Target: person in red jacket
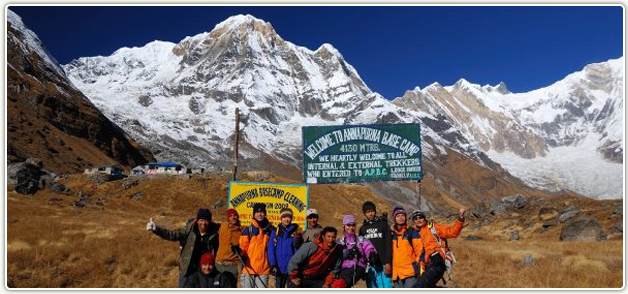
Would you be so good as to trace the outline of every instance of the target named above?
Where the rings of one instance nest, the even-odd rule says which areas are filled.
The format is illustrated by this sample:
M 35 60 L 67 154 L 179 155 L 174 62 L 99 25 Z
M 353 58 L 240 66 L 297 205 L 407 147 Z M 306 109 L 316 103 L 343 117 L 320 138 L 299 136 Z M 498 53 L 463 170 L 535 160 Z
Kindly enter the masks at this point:
M 445 259 L 446 257 L 446 239 L 458 237 L 464 225 L 464 208 L 460 208 L 458 220 L 451 226 L 446 226 L 432 221 L 428 222 L 424 213 L 417 210 L 411 215 L 414 222 L 414 230 L 418 231 L 423 242 L 423 249 L 425 268 L 422 274 L 417 280 L 412 287 L 415 288 L 431 288 L 436 287 L 437 282 L 442 279 L 446 269 Z
M 314 241 L 303 244 L 290 260 L 288 265 L 288 269 L 290 277 L 289 288 L 325 288 L 336 287 L 340 288 L 347 287 L 343 279 L 336 278 L 341 269 L 342 255 L 342 248 L 336 242 L 337 229 L 330 227 L 325 227 Z

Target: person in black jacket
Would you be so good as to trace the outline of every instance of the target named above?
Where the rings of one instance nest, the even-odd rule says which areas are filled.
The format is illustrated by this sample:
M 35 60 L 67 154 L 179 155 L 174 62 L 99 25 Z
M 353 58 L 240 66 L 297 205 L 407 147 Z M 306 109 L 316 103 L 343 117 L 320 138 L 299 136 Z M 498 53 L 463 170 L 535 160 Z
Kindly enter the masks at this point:
M 207 252 L 201 256 L 199 270 L 188 277 L 184 284 L 184 288 L 235 288 L 236 286 L 230 278 L 224 274 L 219 272 L 215 269 L 214 262 L 215 259 L 214 254 Z
M 385 218 L 376 216 L 376 205 L 372 202 L 368 201 L 363 204 L 363 212 L 366 218 L 359 231 L 359 235 L 370 241 L 375 246 L 377 254 L 375 259 L 369 261 L 370 266 L 366 276 L 366 280 L 368 288 L 392 288 L 392 282 L 391 278 L 392 272 L 392 244 L 391 233 L 389 225 Z
M 212 216 L 210 210 L 206 208 L 199 208 L 196 218 L 189 220 L 183 228 L 173 230 L 169 230 L 156 225 L 151 218 L 147 226 L 147 230 L 164 239 L 171 241 L 178 241 L 181 248 L 179 260 L 179 287 L 183 287 L 186 279 L 197 271 L 200 258 L 204 251 L 215 253 L 218 249 L 218 233 L 219 225 L 212 222 Z

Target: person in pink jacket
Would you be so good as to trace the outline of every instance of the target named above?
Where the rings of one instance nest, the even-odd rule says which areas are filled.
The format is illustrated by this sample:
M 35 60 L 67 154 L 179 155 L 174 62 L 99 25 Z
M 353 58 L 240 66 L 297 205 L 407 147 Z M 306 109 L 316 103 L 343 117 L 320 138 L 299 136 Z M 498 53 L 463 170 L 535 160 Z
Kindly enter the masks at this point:
M 364 278 L 366 267 L 369 262 L 374 263 L 376 256 L 376 250 L 373 244 L 368 240 L 356 234 L 356 221 L 354 215 L 343 215 L 343 223 L 344 235 L 337 242 L 343 250 L 341 271 L 338 275 L 339 279 L 343 280 L 346 287 L 350 287 L 354 286 L 356 282 L 363 278 Z M 341 283 L 343 281 L 337 281 Z

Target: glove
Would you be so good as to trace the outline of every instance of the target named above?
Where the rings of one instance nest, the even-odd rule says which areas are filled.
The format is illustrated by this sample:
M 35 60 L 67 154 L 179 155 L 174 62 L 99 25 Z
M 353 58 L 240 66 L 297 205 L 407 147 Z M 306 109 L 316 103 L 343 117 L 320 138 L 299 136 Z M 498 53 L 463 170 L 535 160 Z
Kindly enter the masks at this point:
M 239 246 L 237 245 L 232 245 L 231 248 L 232 252 L 237 255 L 240 256 L 241 256 L 241 250 Z
M 390 263 L 386 263 L 384 267 L 384 271 L 385 275 L 390 276 L 392 275 L 392 267 Z
M 374 266 L 376 264 L 377 256 L 375 253 L 372 253 L 369 257 L 369 262 L 371 266 Z
M 155 231 L 156 229 L 156 225 L 153 221 L 152 216 L 146 226 L 146 230 L 149 231 Z

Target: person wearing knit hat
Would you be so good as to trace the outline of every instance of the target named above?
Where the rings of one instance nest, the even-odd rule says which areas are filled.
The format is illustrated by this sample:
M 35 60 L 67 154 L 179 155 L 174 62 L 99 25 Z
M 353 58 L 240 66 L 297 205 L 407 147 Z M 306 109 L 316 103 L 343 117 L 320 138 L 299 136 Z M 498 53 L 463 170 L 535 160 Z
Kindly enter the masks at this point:
M 237 254 L 241 256 L 244 262 L 241 277 L 242 286 L 245 288 L 268 288 L 270 269 L 267 252 L 271 233 L 273 232 L 275 228 L 266 217 L 266 205 L 263 203 L 255 203 L 253 207 L 253 218 L 250 225 L 244 228 L 239 239 L 239 246 Z
M 239 250 L 239 238 L 242 234 L 242 230 L 238 213 L 235 209 L 231 208 L 226 211 L 227 218 L 225 222 L 220 225 L 219 234 L 219 245 L 216 257 L 216 269 L 230 278 L 235 283 L 237 283 L 237 278 L 240 272 L 238 265 L 239 260 L 236 254 Z
M 187 279 L 183 288 L 233 288 L 237 285 L 233 281 L 224 274 L 215 269 L 214 264 L 215 255 L 209 252 L 206 252 L 201 255 L 198 271 Z
M 285 288 L 289 278 L 289 273 L 287 269 L 290 260 L 303 243 L 300 227 L 296 224 L 292 223 L 293 213 L 290 208 L 283 208 L 280 212 L 281 222 L 276 229 L 271 233 L 268 245 L 268 254 L 269 264 L 271 268 L 271 274 L 275 276 L 275 288 Z
M 374 261 L 377 254 L 375 248 L 371 242 L 363 237 L 356 234 L 356 218 L 352 215 L 343 215 L 343 227 L 344 235 L 336 241 L 341 247 L 343 251 L 341 269 L 338 277 L 343 280 L 345 287 L 353 287 L 355 283 L 364 277 L 367 265 L 369 260 Z
M 311 208 L 306 211 L 306 224 L 307 226 L 303 235 L 303 242 L 313 242 L 317 237 L 323 228 L 319 223 L 318 225 L 319 216 L 318 212 L 315 208 Z
M 416 277 L 421 274 L 417 270 L 419 257 L 423 248 L 423 244 L 418 232 L 409 228 L 407 221 L 407 212 L 401 207 L 395 207 L 393 210 L 393 218 L 395 222 L 391 227 L 392 235 L 392 279 L 394 288 L 408 288 L 413 286 L 416 281 Z
M 390 227 L 386 218 L 377 216 L 377 210 L 375 204 L 370 201 L 366 201 L 362 207 L 365 218 L 363 224 L 359 230 L 359 235 L 363 237 L 367 240 L 372 243 L 375 248 L 376 252 L 374 259 L 369 261 L 369 266 L 366 275 L 366 283 L 368 288 L 392 288 L 392 282 L 391 278 L 392 272 L 392 243 Z
M 218 239 L 218 233 L 219 225 L 212 222 L 212 215 L 209 209 L 205 208 L 199 208 L 195 218 L 189 218 L 184 227 L 176 230 L 170 230 L 157 226 L 151 218 L 147 226 L 147 230 L 164 239 L 171 241 L 178 241 L 180 245 L 181 249 L 179 260 L 179 287 L 183 287 L 187 278 L 195 273 L 198 269 L 202 251 L 210 252 L 213 254 L 219 246 Z

